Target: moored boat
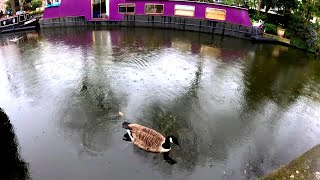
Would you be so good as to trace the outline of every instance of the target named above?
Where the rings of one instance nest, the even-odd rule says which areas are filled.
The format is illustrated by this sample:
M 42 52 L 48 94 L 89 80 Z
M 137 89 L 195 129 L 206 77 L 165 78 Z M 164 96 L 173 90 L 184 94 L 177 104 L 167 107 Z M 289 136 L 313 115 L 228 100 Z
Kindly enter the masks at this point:
M 37 18 L 33 18 L 30 14 L 24 13 L 25 14 L 21 14 L 8 17 L 0 19 L 0 32 L 3 33 L 7 33 L 26 30 L 38 29 L 39 27 L 39 21 Z
M 56 7 L 46 6 L 42 19 L 40 22 L 42 28 L 76 26 L 121 26 L 144 27 L 156 27 L 161 28 L 186 30 L 210 33 L 249 39 L 262 37 L 263 33 L 263 26 L 253 26 L 249 16 L 248 10 L 245 6 L 239 7 L 231 6 L 223 4 L 203 2 L 188 0 L 81 0 L 83 1 L 71 0 L 66 1 L 58 0 L 54 0 L 60 3 Z

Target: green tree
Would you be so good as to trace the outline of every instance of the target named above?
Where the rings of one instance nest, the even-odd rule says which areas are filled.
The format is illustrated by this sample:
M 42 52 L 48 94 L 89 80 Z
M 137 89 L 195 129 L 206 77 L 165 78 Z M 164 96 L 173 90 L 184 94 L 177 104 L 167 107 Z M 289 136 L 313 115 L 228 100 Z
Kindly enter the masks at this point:
M 320 1 L 318 0 L 305 0 L 307 1 L 302 1 L 302 6 L 304 10 L 303 10 L 306 20 L 309 21 L 312 17 L 313 16 L 319 16 L 320 14 Z
M 19 2 L 20 10 L 24 10 L 24 5 L 23 7 L 24 1 L 23 0 L 19 0 Z
M 257 15 L 260 15 L 261 6 L 262 4 L 262 0 L 258 0 L 258 6 L 257 11 Z
M 270 9 L 275 7 L 276 5 L 276 0 L 262 0 L 262 7 L 266 7 L 265 14 L 266 19 L 268 19 L 268 13 Z
M 41 1 L 43 0 L 31 0 L 31 10 L 37 10 L 35 9 L 41 7 L 43 2 Z
M 296 0 L 277 0 L 276 3 L 276 7 L 278 7 L 279 11 L 278 9 L 278 14 L 285 15 L 290 15 L 292 11 L 293 11 L 293 12 L 297 10 L 298 6 L 298 1 Z
M 6 7 L 4 8 L 7 10 L 8 10 L 13 14 L 17 13 L 16 12 L 15 5 L 15 0 L 9 0 L 5 2 Z

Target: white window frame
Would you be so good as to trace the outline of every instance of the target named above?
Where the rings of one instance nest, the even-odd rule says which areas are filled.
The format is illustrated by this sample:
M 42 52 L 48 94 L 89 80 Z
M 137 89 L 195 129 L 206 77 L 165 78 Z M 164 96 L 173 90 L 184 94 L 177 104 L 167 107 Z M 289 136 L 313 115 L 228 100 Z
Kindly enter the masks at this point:
M 154 14 L 157 15 L 157 14 L 161 15 L 159 14 L 164 14 L 164 8 L 164 4 L 148 3 L 146 3 L 145 6 L 144 10 L 145 8 L 145 14 L 152 14 L 150 15 Z M 146 12 L 147 8 L 146 10 L 147 5 L 161 6 L 163 7 L 162 9 L 162 13 L 150 13 Z
M 216 20 L 225 21 L 226 19 L 227 13 L 228 12 L 224 9 L 213 8 L 207 7 L 205 11 L 205 18 L 208 19 Z M 224 18 L 216 19 L 218 18 L 211 18 L 207 16 L 207 13 L 214 12 L 215 11 L 220 12 L 224 12 Z
M 176 4 L 174 7 L 174 15 L 177 16 L 181 16 L 194 17 L 195 11 L 195 6 L 186 5 L 182 5 Z M 189 14 L 185 12 L 190 12 L 190 14 Z
M 136 8 L 136 7 L 135 3 L 122 3 L 118 4 L 118 12 L 119 14 L 135 14 Z M 134 12 L 130 12 L 128 13 L 127 10 L 128 5 L 133 5 L 134 9 Z M 126 6 L 126 12 L 124 13 L 119 11 L 119 7 L 121 6 Z

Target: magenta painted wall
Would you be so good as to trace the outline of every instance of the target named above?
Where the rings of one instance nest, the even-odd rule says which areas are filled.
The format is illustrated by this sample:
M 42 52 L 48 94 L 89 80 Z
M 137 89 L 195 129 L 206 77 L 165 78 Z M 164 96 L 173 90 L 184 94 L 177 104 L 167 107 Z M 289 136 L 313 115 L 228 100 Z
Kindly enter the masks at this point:
M 121 3 L 135 3 L 136 8 L 135 13 L 136 14 L 141 14 L 141 15 L 145 13 L 144 10 L 145 3 L 149 3 L 164 4 L 164 15 L 167 16 L 174 16 L 174 6 L 175 4 L 184 5 L 192 5 L 196 7 L 195 10 L 195 14 L 194 18 L 203 19 L 205 16 L 205 8 L 208 7 L 223 9 L 227 10 L 226 22 L 228 22 L 236 24 L 240 24 L 246 26 L 252 26 L 249 16 L 248 12 L 246 9 L 220 5 L 216 4 L 212 4 L 193 2 L 174 1 L 148 0 L 149 1 L 143 0 L 110 0 L 110 19 L 115 20 L 120 20 L 124 19 L 122 14 L 118 14 L 118 4 Z
M 91 18 L 91 0 L 61 0 L 61 3 L 59 7 L 56 7 L 46 8 L 44 12 L 43 17 L 44 19 L 57 18 L 71 16 L 85 16 L 87 20 L 90 20 Z

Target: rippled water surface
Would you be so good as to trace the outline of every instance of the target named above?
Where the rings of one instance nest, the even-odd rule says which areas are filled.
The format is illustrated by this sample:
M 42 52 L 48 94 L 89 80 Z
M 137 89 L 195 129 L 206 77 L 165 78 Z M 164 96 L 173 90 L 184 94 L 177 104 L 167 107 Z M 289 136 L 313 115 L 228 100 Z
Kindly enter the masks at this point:
M 320 62 L 310 58 L 303 52 L 281 46 L 265 44 L 254 44 L 249 41 L 244 40 L 199 33 L 150 29 L 124 29 L 103 30 L 77 29 L 64 29 L 44 30 L 39 33 L 20 33 L 22 39 L 16 43 L 8 41 L 13 35 L 2 35 L 0 45 L 0 105 L 8 115 L 15 129 L 21 156 L 28 165 L 28 171 L 33 179 L 76 179 L 242 179 L 249 179 L 263 175 L 289 161 L 319 143 L 320 131 Z M 172 134 L 179 137 L 182 148 L 174 147 L 171 155 L 179 164 L 171 165 L 164 162 L 161 155 L 145 153 L 121 139 L 125 132 L 120 126 L 124 120 L 151 127 L 166 135 Z M 118 116 L 119 110 L 124 113 L 123 119 Z

